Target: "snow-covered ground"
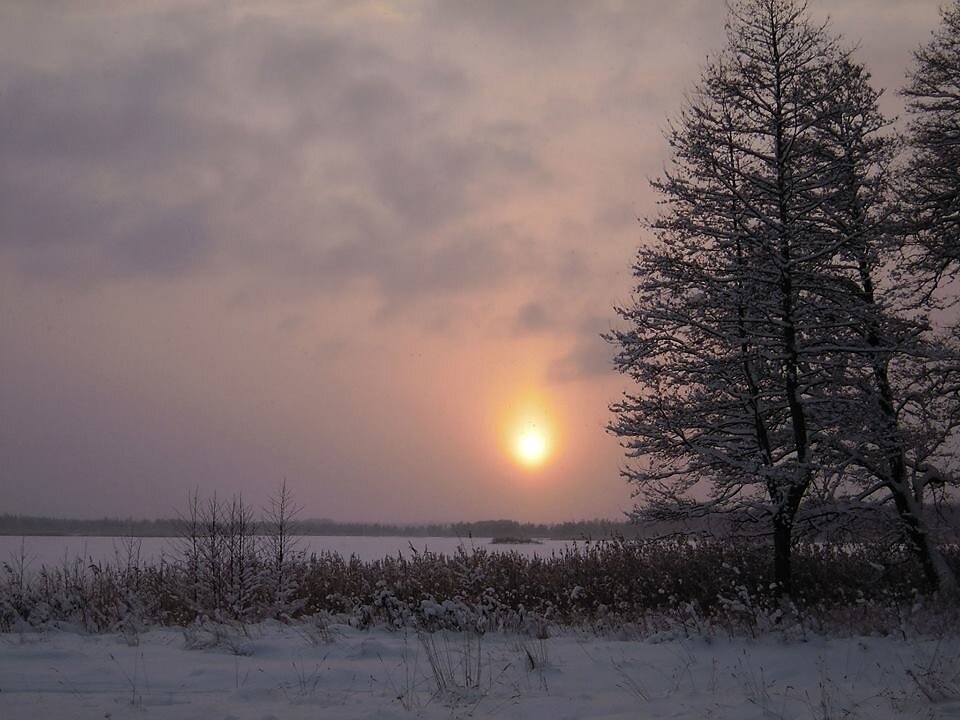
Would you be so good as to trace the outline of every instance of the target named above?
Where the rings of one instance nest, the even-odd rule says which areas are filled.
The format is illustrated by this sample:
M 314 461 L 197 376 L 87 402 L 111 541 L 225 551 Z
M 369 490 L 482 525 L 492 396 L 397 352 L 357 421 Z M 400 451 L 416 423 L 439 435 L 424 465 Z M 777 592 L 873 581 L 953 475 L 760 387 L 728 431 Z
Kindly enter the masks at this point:
M 19 556 L 22 548 L 31 566 L 36 569 L 43 565 L 52 566 L 79 558 L 87 562 L 99 562 L 116 564 L 125 562 L 129 549 L 135 550 L 142 562 L 158 562 L 164 554 L 168 557 L 177 553 L 178 543 L 177 538 L 134 538 L 63 536 L 0 536 L 0 563 Z M 346 557 L 353 555 L 364 561 L 376 560 L 388 555 L 395 556 L 399 553 L 409 556 L 412 547 L 419 552 L 426 550 L 437 553 L 452 554 L 462 545 L 468 552 L 475 548 L 484 548 L 493 551 L 546 556 L 574 544 L 568 541 L 544 540 L 536 544 L 492 544 L 489 538 L 339 536 L 305 536 L 298 539 L 297 549 L 307 552 L 334 551 Z
M 667 639 L 661 642 L 604 638 L 568 632 L 542 641 L 514 635 L 438 633 L 420 638 L 413 631 L 359 630 L 343 625 L 293 624 L 270 622 L 247 628 L 213 631 L 161 629 L 139 633 L 96 635 L 56 632 L 0 635 L 0 719 L 15 720 L 94 718 L 174 718 L 182 720 L 337 718 L 432 718 L 485 717 L 549 720 L 602 718 L 714 718 L 718 720 L 942 718 L 960 718 L 960 640 L 956 638 L 905 641 L 891 637 L 877 638 L 785 640 L 772 635 L 758 640 Z

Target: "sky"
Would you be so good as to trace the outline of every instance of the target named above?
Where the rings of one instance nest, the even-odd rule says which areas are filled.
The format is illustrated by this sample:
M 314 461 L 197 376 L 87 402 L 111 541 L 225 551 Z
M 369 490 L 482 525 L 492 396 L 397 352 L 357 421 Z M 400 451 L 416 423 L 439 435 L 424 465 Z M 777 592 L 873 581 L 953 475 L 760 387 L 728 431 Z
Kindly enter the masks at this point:
M 629 385 L 612 370 L 612 350 L 599 335 L 616 324 L 613 306 L 629 302 L 633 253 L 647 239 L 638 219 L 657 212 L 650 184 L 670 159 L 662 134 L 709 55 L 724 46 L 724 4 L 716 0 L 525 0 L 362 2 L 42 2 L 7 0 L 0 5 L 0 512 L 83 517 L 170 517 L 185 507 L 188 493 L 242 496 L 258 507 L 285 481 L 308 517 L 400 523 L 501 518 L 535 521 L 621 516 L 632 504 L 617 440 L 606 432 L 610 404 Z M 811 13 L 843 36 L 872 72 L 889 114 L 901 114 L 900 88 L 913 51 L 939 22 L 937 0 L 812 0 Z M 518 461 L 512 445 L 533 431 L 548 454 L 535 468 Z

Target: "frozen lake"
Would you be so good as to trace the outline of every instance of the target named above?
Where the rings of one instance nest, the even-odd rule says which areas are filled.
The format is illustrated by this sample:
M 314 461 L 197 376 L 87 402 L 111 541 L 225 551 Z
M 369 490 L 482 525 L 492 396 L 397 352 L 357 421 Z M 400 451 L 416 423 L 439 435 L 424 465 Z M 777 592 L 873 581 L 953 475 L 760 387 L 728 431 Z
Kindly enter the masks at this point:
M 58 565 L 81 558 L 86 562 L 113 563 L 118 561 L 125 564 L 129 548 L 138 553 L 141 562 L 158 561 L 162 556 L 171 557 L 177 554 L 179 540 L 175 538 L 135 538 L 68 536 L 0 536 L 0 563 L 8 562 L 20 556 L 21 544 L 30 568 L 35 570 L 44 565 Z M 544 540 L 539 544 L 493 544 L 489 538 L 421 537 L 319 536 L 303 536 L 297 546 L 308 554 L 331 550 L 346 557 L 354 555 L 365 561 L 379 559 L 389 555 L 395 556 L 399 553 L 409 557 L 412 545 L 419 553 L 425 550 L 452 555 L 462 545 L 468 552 L 475 548 L 486 548 L 492 551 L 548 556 L 574 544 L 570 541 Z

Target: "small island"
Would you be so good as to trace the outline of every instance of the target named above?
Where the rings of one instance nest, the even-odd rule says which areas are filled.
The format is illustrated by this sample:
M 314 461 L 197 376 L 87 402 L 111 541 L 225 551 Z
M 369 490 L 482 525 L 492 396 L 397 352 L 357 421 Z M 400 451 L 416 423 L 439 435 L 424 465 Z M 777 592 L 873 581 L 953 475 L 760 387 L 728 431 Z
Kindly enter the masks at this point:
M 534 538 L 526 537 L 503 536 L 501 537 L 495 537 L 491 539 L 490 544 L 514 544 L 518 545 L 523 544 L 542 544 L 542 541 Z

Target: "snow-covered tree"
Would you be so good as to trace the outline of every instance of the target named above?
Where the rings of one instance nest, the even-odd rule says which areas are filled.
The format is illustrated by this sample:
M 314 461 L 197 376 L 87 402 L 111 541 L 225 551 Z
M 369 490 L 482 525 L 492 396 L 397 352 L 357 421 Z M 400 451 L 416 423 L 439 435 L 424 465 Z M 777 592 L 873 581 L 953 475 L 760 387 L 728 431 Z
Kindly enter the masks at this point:
M 817 299 L 837 306 L 836 316 L 847 316 L 846 326 L 835 327 L 819 341 L 819 351 L 844 358 L 825 393 L 835 424 L 823 428 L 822 463 L 826 478 L 843 478 L 839 507 L 828 508 L 828 512 L 849 511 L 868 500 L 870 508 L 890 500 L 895 508 L 902 538 L 917 553 L 930 585 L 950 594 L 957 591 L 956 580 L 928 529 L 923 508 L 928 484 L 943 477 L 929 468 L 941 466 L 958 424 L 960 407 L 951 388 L 956 385 L 957 355 L 943 338 L 933 335 L 925 314 L 892 289 L 889 268 L 899 258 L 904 239 L 889 221 L 889 168 L 896 146 L 886 129 L 890 123 L 878 110 L 879 93 L 870 86 L 868 73 L 860 66 L 845 59 L 832 69 L 842 82 L 829 82 L 836 90 L 818 126 L 821 147 L 839 172 L 836 185 L 825 199 L 822 214 L 826 231 L 836 235 L 838 250 L 832 261 L 837 281 L 823 285 Z
M 805 3 L 794 0 L 741 0 L 730 7 L 727 48 L 708 67 L 668 135 L 674 162 L 654 187 L 661 193 L 664 209 L 650 224 L 658 240 L 639 251 L 634 270 L 637 282 L 633 304 L 618 311 L 630 326 L 609 336 L 619 347 L 617 366 L 634 379 L 638 387 L 615 404 L 612 431 L 621 438 L 631 462 L 623 472 L 643 501 L 638 512 L 656 517 L 683 518 L 718 512 L 735 513 L 740 521 L 768 522 L 773 537 L 775 578 L 782 592 L 790 592 L 790 550 L 804 498 L 815 491 L 824 499 L 863 497 L 868 484 L 879 484 L 893 499 L 923 558 L 932 558 L 918 509 L 902 492 L 909 470 L 902 411 L 889 376 L 890 362 L 902 356 L 926 361 L 924 322 L 897 315 L 874 288 L 890 243 L 883 204 L 891 145 L 866 76 L 824 27 L 809 22 Z M 865 454 L 849 442 L 852 428 L 876 448 L 886 464 L 868 466 Z M 884 478 L 871 477 L 871 468 L 883 467 Z
M 909 77 L 909 84 L 903 91 L 911 117 L 908 135 L 912 156 L 904 174 L 904 193 L 908 208 L 908 219 L 916 240 L 916 265 L 923 272 L 929 288 L 960 273 L 960 1 L 956 1 L 942 11 L 942 25 L 934 32 L 932 40 L 915 52 L 915 62 Z
M 297 517 L 302 509 L 295 501 L 293 494 L 284 479 L 274 495 L 269 498 L 269 505 L 265 508 L 264 537 L 266 559 L 269 575 L 268 584 L 271 588 L 276 614 L 288 612 L 290 598 L 295 588 L 291 568 L 297 559 L 302 559 L 302 551 L 298 550 L 301 540 L 298 531 Z

